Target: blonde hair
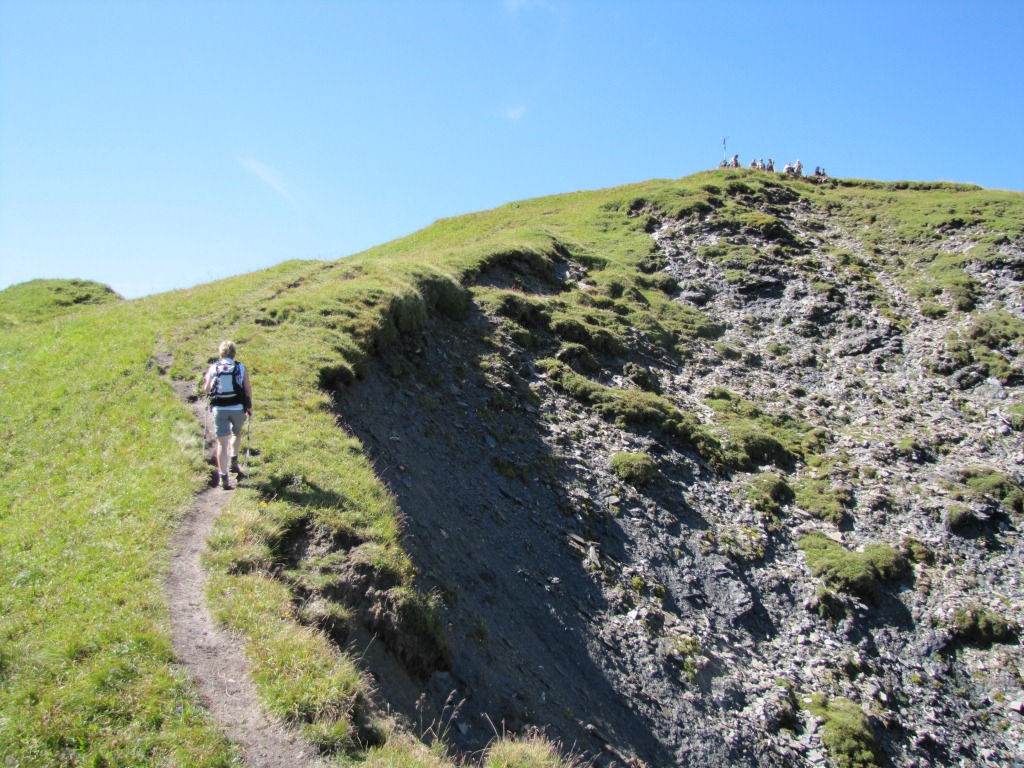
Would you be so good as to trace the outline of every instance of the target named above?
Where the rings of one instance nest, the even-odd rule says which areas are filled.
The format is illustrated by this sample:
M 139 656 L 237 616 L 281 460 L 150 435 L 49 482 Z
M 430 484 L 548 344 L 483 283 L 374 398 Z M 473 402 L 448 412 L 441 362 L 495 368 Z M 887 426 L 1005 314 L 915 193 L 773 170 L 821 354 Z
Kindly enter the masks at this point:
M 222 341 L 219 347 L 219 355 L 223 358 L 229 358 L 233 359 L 236 353 L 236 346 L 233 341 Z

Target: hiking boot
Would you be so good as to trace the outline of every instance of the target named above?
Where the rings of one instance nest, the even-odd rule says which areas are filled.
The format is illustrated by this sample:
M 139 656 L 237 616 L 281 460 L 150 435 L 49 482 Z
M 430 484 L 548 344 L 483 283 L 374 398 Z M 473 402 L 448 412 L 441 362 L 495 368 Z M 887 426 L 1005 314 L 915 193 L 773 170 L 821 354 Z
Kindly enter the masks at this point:
M 229 476 L 225 474 L 220 475 L 221 485 L 224 490 L 232 490 L 232 487 L 230 483 Z
M 230 471 L 240 477 L 244 475 L 242 470 L 239 465 L 238 458 L 237 456 L 231 456 Z

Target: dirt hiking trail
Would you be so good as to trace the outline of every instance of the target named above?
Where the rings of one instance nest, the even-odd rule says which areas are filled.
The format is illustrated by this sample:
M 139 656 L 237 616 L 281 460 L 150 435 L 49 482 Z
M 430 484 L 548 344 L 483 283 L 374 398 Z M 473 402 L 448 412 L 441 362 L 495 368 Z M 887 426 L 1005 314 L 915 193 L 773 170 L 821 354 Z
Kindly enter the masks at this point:
M 200 563 L 214 524 L 232 492 L 211 486 L 197 496 L 193 507 L 183 519 L 174 541 L 169 573 L 165 586 L 170 609 L 174 650 L 195 680 L 203 701 L 220 725 L 227 738 L 239 747 L 247 768 L 325 768 L 328 764 L 319 757 L 314 746 L 302 736 L 271 717 L 263 710 L 250 677 L 248 663 L 240 641 L 214 623 L 205 601 L 207 574 Z M 173 388 L 183 400 L 189 401 L 192 394 L 190 382 L 172 381 Z M 204 420 L 203 403 L 198 401 L 190 403 L 200 423 Z M 214 440 L 211 427 L 204 449 L 209 453 Z M 159 360 L 165 371 L 169 368 L 169 360 Z

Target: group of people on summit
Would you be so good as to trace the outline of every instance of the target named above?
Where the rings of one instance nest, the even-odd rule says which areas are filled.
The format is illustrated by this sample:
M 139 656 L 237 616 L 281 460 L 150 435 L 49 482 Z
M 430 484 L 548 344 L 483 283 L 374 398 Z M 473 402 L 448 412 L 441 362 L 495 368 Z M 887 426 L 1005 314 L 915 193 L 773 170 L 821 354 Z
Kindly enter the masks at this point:
M 769 158 L 766 164 L 763 159 L 752 159 L 748 167 L 752 170 L 756 170 L 774 173 L 775 169 L 773 158 Z M 799 158 L 795 164 L 786 163 L 786 164 L 781 172 L 794 177 L 803 177 L 803 166 Z M 741 166 L 739 161 L 738 154 L 734 154 L 730 160 L 723 159 L 719 165 L 723 168 L 740 168 Z M 828 175 L 823 167 L 820 168 L 816 166 L 813 173 L 813 177 L 817 179 L 827 179 Z

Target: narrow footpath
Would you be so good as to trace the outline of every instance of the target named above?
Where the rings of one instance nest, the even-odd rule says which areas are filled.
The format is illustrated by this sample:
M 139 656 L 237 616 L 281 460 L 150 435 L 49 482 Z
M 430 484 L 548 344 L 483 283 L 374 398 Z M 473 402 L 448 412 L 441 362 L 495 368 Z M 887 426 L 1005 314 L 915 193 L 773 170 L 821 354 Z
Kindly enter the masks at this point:
M 214 623 L 205 600 L 207 574 L 201 563 L 213 526 L 232 492 L 210 487 L 197 496 L 193 507 L 183 520 L 175 538 L 166 588 L 171 617 L 174 650 L 195 680 L 203 701 L 221 726 L 227 738 L 239 747 L 246 768 L 326 768 L 327 764 L 318 755 L 314 746 L 298 733 L 264 713 L 249 674 L 248 664 L 241 641 Z M 187 402 L 192 392 L 189 382 L 172 382 L 177 393 Z M 194 402 L 191 406 L 201 424 L 204 417 L 202 402 Z M 212 451 L 212 429 L 203 450 Z M 163 370 L 169 369 L 169 361 L 160 360 Z

